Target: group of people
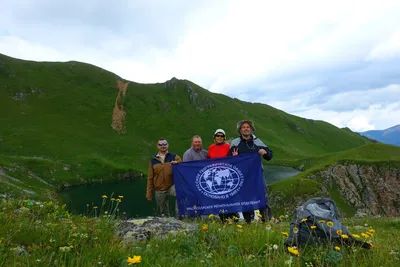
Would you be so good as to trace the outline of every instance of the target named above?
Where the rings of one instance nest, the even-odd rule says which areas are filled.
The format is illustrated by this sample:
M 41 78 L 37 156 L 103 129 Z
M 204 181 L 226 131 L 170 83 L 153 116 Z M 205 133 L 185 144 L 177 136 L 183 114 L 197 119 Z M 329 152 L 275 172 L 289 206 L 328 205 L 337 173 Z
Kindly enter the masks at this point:
M 183 159 L 168 150 L 169 144 L 165 138 L 160 138 L 157 143 L 158 153 L 153 156 L 150 161 L 148 171 L 146 199 L 152 200 L 154 192 L 157 205 L 157 209 L 160 214 L 164 216 L 169 216 L 168 196 L 176 196 L 175 187 L 173 182 L 172 165 L 181 162 L 200 160 L 211 158 L 219 158 L 229 156 L 234 156 L 247 153 L 258 153 L 267 161 L 271 160 L 273 156 L 272 151 L 258 138 L 254 134 L 255 130 L 254 123 L 249 120 L 243 120 L 238 122 L 236 126 L 239 137 L 233 139 L 230 143 L 226 142 L 226 135 L 224 129 L 217 129 L 214 134 L 214 143 L 208 147 L 208 150 L 203 149 L 202 138 L 197 135 L 193 136 L 191 146 L 183 155 Z M 272 216 L 270 208 L 268 204 L 268 199 L 266 194 L 267 203 L 265 208 L 260 209 L 261 219 L 264 221 Z M 218 214 L 223 222 L 229 218 L 234 219 L 240 217 L 235 213 Z M 242 213 L 246 222 L 249 223 L 254 219 L 254 211 L 247 211 Z M 178 215 L 178 205 L 176 205 L 176 212 Z M 264 182 L 265 191 L 267 194 L 267 188 Z

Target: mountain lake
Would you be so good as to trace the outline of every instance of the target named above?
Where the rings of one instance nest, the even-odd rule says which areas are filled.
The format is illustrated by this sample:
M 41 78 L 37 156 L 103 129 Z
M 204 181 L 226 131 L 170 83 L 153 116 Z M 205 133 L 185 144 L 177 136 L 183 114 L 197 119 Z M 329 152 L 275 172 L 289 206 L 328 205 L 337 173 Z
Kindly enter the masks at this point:
M 103 201 L 101 197 L 102 195 L 106 195 L 109 197 L 105 200 L 109 203 L 112 194 L 116 199 L 119 195 L 123 196 L 122 202 L 119 205 L 119 214 L 131 218 L 140 218 L 155 215 L 156 209 L 156 205 L 155 200 L 149 201 L 145 198 L 147 178 L 145 177 L 141 177 L 131 180 L 125 180 L 111 181 L 89 185 L 85 185 L 68 188 L 59 193 L 60 198 L 63 203 L 67 205 L 67 209 L 74 213 L 79 213 L 87 215 L 94 212 L 92 207 L 97 206 L 100 208 Z M 291 167 L 266 165 L 264 167 L 264 177 L 267 183 L 268 184 L 288 178 L 296 175 L 301 172 Z M 170 198 L 170 207 L 171 215 L 174 215 L 175 198 Z

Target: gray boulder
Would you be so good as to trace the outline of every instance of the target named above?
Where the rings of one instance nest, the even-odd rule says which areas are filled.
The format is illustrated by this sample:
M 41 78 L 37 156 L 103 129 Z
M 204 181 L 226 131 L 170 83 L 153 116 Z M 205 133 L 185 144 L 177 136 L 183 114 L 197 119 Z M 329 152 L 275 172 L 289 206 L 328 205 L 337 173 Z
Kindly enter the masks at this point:
M 176 233 L 183 232 L 188 234 L 197 231 L 198 225 L 193 223 L 189 223 L 170 217 L 149 217 L 142 219 L 134 219 L 121 221 L 118 227 L 118 235 L 122 237 L 125 244 L 138 242 L 143 241 L 147 241 L 151 239 L 157 238 L 162 239 L 169 235 L 175 235 Z

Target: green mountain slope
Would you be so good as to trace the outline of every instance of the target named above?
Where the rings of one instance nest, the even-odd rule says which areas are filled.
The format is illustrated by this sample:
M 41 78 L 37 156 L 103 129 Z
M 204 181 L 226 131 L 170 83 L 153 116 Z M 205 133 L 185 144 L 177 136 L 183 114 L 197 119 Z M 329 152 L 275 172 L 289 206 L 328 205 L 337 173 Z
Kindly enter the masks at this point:
M 340 129 L 326 122 L 310 120 L 288 114 L 265 104 L 244 102 L 221 94 L 212 93 L 189 81 L 174 78 L 164 83 L 144 84 L 129 82 L 124 94 L 124 81 L 112 73 L 92 65 L 76 62 L 38 62 L 19 60 L 0 54 L 0 158 L 4 166 L 29 161 L 31 168 L 53 185 L 85 183 L 89 180 L 126 175 L 135 171 L 146 172 L 148 159 L 155 151 L 155 144 L 159 137 L 166 137 L 170 142 L 170 150 L 182 155 L 189 146 L 190 138 L 196 134 L 202 135 L 205 147 L 212 143 L 212 135 L 216 128 L 223 128 L 231 139 L 237 135 L 235 127 L 237 122 L 242 119 L 252 119 L 257 129 L 256 133 L 274 152 L 274 160 L 269 164 L 276 164 L 354 148 L 370 143 L 370 140 L 350 131 Z M 53 169 L 43 167 L 43 161 L 52 162 Z

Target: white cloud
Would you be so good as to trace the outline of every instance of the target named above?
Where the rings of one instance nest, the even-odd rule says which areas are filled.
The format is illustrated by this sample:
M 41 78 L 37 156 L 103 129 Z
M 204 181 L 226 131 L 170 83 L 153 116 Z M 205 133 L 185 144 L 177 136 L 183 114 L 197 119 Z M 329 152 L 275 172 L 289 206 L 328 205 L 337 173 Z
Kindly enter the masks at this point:
M 363 116 L 355 116 L 357 117 L 353 117 L 347 124 L 348 127 L 354 131 L 360 132 L 365 131 L 371 130 L 375 129 L 375 127 L 369 123 L 369 121 L 367 117 Z
M 344 111 L 340 112 L 332 110 L 323 110 L 315 107 L 311 107 L 304 111 L 298 112 L 294 112 L 294 114 L 302 117 L 326 121 L 338 127 L 348 127 L 354 131 L 361 131 L 373 129 L 385 129 L 395 125 L 399 124 L 400 112 L 400 101 L 397 101 L 385 106 L 379 105 L 372 105 L 366 109 L 355 109 L 351 111 Z
M 374 48 L 369 53 L 366 58 L 367 61 L 376 60 L 380 60 L 391 59 L 395 57 L 400 57 L 400 31 L 397 31 L 387 40 L 379 44 Z
M 52 47 L 46 46 L 41 44 L 37 42 L 29 42 L 25 40 L 19 38 L 15 36 L 0 36 L 0 49 L 1 53 L 5 53 L 6 55 L 26 59 L 38 61 L 44 61 L 49 60 L 56 61 L 65 59 L 65 56 L 58 50 Z
M 289 98 L 285 101 L 277 101 L 269 100 L 268 97 L 262 98 L 262 102 L 266 102 L 276 108 L 281 109 L 298 116 L 318 120 L 323 120 L 339 127 L 348 127 L 354 131 L 362 131 L 374 129 L 385 129 L 400 123 L 400 84 L 395 84 L 382 88 L 378 88 L 365 91 L 352 91 L 334 94 L 328 97 L 323 101 L 310 105 L 307 104 L 309 98 L 319 97 L 319 89 L 311 90 L 307 93 L 295 95 Z
M 111 71 L 129 80 L 146 83 L 162 82 L 173 77 L 190 80 L 212 91 L 238 97 L 243 100 L 262 102 L 298 115 L 325 120 L 341 127 L 350 125 L 354 128 L 371 127 L 388 127 L 398 122 L 398 110 L 394 106 L 399 88 L 388 85 L 400 83 L 400 78 L 390 73 L 386 75 L 379 66 L 373 76 L 383 86 L 370 83 L 371 72 L 350 73 L 343 77 L 334 76 L 337 71 L 361 64 L 374 64 L 382 60 L 390 61 L 400 56 L 400 36 L 400 1 L 349 1 L 339 0 L 332 2 L 316 1 L 278 1 L 256 0 L 247 3 L 239 0 L 223 1 L 200 1 L 189 5 L 183 0 L 172 1 L 167 4 L 163 1 L 146 1 L 142 2 L 121 1 L 118 6 L 105 1 L 71 1 L 65 6 L 52 1 L 36 2 L 25 0 L 23 4 L 14 2 L 3 5 L 0 11 L 0 52 L 19 58 L 43 61 L 60 61 L 75 60 L 87 62 Z M 369 91 L 352 84 L 357 78 L 366 82 Z M 335 84 L 338 88 L 345 84 L 344 92 L 336 92 L 330 97 Z M 258 90 L 255 95 L 250 92 L 254 89 Z M 385 89 L 370 89 L 374 86 Z M 379 108 L 374 100 L 378 99 Z M 390 113 L 386 117 L 381 114 Z

